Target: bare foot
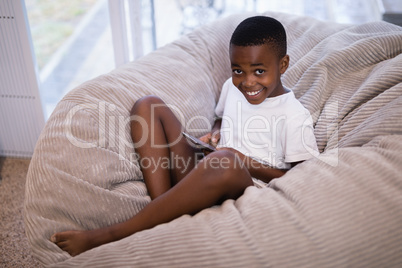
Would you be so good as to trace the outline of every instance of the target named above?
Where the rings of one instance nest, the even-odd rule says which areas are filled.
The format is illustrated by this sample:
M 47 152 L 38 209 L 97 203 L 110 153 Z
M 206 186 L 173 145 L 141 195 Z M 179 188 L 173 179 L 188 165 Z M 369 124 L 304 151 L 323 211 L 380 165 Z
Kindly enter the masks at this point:
M 93 236 L 91 231 L 66 231 L 64 232 L 57 233 L 51 236 L 50 240 L 63 250 L 67 252 L 72 256 L 75 256 L 97 246 L 92 244 L 92 240 Z

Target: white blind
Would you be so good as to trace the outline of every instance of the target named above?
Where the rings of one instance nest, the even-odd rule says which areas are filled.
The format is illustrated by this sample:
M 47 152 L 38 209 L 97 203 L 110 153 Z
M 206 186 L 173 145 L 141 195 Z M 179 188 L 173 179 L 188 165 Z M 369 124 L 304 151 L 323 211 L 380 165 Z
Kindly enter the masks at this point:
M 19 157 L 30 157 L 33 152 L 35 144 L 44 125 L 44 117 L 40 99 L 36 68 L 30 33 L 24 1 L 22 0 L 1 0 L 0 3 L 0 155 L 4 156 Z

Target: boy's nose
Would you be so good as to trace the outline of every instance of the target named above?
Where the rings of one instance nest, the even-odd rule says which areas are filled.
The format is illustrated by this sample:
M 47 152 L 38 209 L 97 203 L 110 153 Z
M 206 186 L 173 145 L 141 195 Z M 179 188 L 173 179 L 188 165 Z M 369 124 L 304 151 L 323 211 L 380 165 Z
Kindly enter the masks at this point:
M 255 84 L 255 79 L 251 76 L 246 76 L 244 80 L 243 81 L 243 86 L 249 88 L 249 87 L 253 87 Z

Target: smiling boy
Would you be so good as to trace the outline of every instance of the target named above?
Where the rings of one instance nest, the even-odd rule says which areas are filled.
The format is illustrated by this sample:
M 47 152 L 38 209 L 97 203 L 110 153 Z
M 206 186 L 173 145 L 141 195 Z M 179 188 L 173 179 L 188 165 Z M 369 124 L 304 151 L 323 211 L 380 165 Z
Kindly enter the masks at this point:
M 203 137 L 203 141 L 215 144 L 219 141 L 218 148 L 223 147 L 233 148 L 242 156 L 243 160 L 248 157 L 280 170 L 286 170 L 300 162 L 318 155 L 318 151 L 314 134 L 313 123 L 310 114 L 295 97 L 293 92 L 282 85 L 281 75 L 285 73 L 289 65 L 289 57 L 287 52 L 286 31 L 280 22 L 272 18 L 263 16 L 256 16 L 244 20 L 235 30 L 230 41 L 230 57 L 232 72 L 232 77 L 227 80 L 223 87 L 215 112 L 218 118 L 213 128 L 212 132 Z M 269 181 L 269 176 L 264 175 L 260 180 Z
M 174 165 L 141 167 L 145 183 L 152 201 L 141 211 L 126 221 L 99 229 L 83 231 L 67 231 L 54 234 L 50 240 L 73 256 L 100 245 L 121 239 L 138 232 L 172 220 L 185 214 L 194 214 L 204 209 L 220 203 L 227 199 L 238 199 L 247 187 L 260 184 L 257 179 L 268 182 L 283 175 L 290 166 L 318 155 L 310 114 L 296 99 L 292 91 L 282 86 L 281 76 L 289 66 L 289 57 L 286 53 L 286 35 L 283 26 L 273 18 L 258 16 L 244 20 L 234 31 L 230 44 L 230 58 L 233 76 L 224 84 L 220 98 L 215 111 L 218 117 L 211 132 L 201 138 L 208 143 L 218 143 L 217 150 L 205 156 L 199 161 L 190 161 L 194 166 L 183 168 Z M 168 159 L 172 162 L 176 159 L 197 159 L 200 151 L 190 145 L 182 135 L 183 127 L 170 109 L 159 97 L 148 96 L 136 101 L 131 112 L 132 118 L 142 118 L 131 122 L 131 134 L 136 151 L 141 159 L 154 160 L 147 163 L 159 163 L 161 159 Z

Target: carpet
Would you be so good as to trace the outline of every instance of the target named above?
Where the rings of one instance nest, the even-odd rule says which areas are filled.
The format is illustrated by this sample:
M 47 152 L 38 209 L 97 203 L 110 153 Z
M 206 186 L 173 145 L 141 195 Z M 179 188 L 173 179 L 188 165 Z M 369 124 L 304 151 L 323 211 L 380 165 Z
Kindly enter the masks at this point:
M 31 159 L 6 158 L 2 157 L 0 159 L 0 244 L 0 267 L 40 267 L 41 265 L 33 258 L 31 249 L 27 238 L 25 234 L 25 229 L 23 217 L 23 208 L 25 185 L 26 176 L 28 168 Z

